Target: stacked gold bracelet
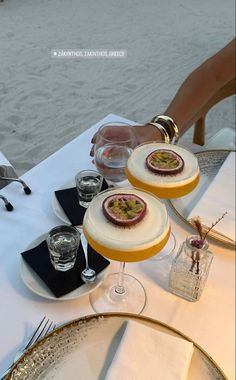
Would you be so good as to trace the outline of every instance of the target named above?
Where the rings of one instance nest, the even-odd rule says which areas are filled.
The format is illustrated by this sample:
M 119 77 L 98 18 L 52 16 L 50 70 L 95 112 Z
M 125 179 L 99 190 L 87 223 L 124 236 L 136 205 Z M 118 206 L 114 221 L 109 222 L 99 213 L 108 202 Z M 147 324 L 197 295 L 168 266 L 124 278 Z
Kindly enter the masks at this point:
M 170 137 L 168 133 L 164 127 L 160 123 L 154 122 L 150 121 L 152 122 L 147 123 L 154 126 L 159 130 L 163 137 L 163 142 L 168 143 L 170 143 Z
M 164 138 L 164 142 L 167 143 L 177 144 L 177 143 L 179 139 L 179 131 L 177 126 L 173 120 L 173 119 L 166 115 L 156 115 L 151 121 L 149 124 L 153 125 L 159 129 L 159 130 L 162 134 Z

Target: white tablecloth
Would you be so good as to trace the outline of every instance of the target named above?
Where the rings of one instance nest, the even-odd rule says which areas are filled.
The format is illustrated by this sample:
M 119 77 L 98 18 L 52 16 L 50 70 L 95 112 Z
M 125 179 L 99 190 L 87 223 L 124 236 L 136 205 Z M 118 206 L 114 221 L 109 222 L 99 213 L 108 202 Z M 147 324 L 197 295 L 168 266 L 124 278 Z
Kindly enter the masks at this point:
M 23 284 L 19 271 L 20 253 L 33 240 L 61 222 L 54 214 L 52 206 L 52 200 L 53 192 L 72 179 L 77 172 L 82 169 L 93 167 L 89 154 L 91 145 L 90 139 L 100 124 L 114 120 L 127 120 L 111 114 L 25 174 L 22 178 L 32 188 L 32 194 L 27 197 L 18 183 L 13 183 L 1 190 L 1 194 L 6 196 L 15 207 L 13 212 L 5 212 L 4 205 L 0 204 L 0 299 L 1 303 L 0 322 L 0 374 L 11 363 L 15 350 L 22 342 L 24 338 L 37 324 L 44 314 L 56 323 L 63 322 L 93 313 L 87 295 L 75 300 L 63 302 L 57 302 L 46 300 L 34 294 Z M 167 285 L 170 261 L 156 262 L 148 260 L 144 262 L 128 264 L 127 271 L 140 279 L 147 291 L 147 304 L 143 312 L 144 315 L 157 319 L 174 327 L 190 337 L 212 356 L 230 379 L 234 380 L 234 370 L 235 352 L 234 348 L 235 306 L 235 257 L 233 251 L 211 243 L 210 248 L 215 254 L 208 281 L 200 301 L 193 303 L 183 300 L 168 292 Z M 168 209 L 171 219 L 172 229 L 179 245 L 192 231 L 175 216 L 172 211 Z M 118 268 L 118 263 L 113 262 L 110 267 L 110 272 Z

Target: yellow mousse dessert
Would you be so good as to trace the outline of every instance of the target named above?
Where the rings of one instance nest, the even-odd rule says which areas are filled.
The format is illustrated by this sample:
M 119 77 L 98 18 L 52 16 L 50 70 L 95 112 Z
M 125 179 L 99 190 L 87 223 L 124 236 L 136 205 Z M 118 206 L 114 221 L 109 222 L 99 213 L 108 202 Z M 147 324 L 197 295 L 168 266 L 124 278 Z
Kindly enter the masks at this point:
M 165 206 L 153 195 L 145 191 L 138 189 L 118 188 L 102 192 L 94 198 L 85 213 L 83 225 L 84 233 L 90 245 L 99 253 L 113 260 L 131 262 L 144 260 L 158 253 L 165 245 L 169 239 L 170 231 L 170 227 L 168 215 Z M 113 221 L 110 215 L 115 210 L 117 216 L 116 206 L 116 202 L 114 208 L 110 201 L 114 195 L 115 201 L 119 198 L 119 206 L 125 207 L 125 211 L 119 215 L 119 220 L 124 219 L 124 224 Z M 108 214 L 104 209 L 104 204 L 107 208 L 107 202 L 112 207 Z M 127 220 L 132 220 L 134 217 L 135 223 L 127 224 Z M 122 205 L 122 199 L 129 205 Z M 137 204 L 133 204 L 135 197 Z M 142 217 L 137 217 L 138 213 Z M 140 203 L 142 207 L 140 211 Z
M 128 180 L 132 185 L 151 192 L 161 198 L 167 199 L 181 197 L 191 192 L 197 185 L 199 181 L 199 168 L 197 158 L 191 152 L 184 148 L 179 146 L 163 143 L 154 142 L 138 145 L 133 151 L 127 162 L 126 172 Z M 174 157 L 177 159 L 175 163 Z

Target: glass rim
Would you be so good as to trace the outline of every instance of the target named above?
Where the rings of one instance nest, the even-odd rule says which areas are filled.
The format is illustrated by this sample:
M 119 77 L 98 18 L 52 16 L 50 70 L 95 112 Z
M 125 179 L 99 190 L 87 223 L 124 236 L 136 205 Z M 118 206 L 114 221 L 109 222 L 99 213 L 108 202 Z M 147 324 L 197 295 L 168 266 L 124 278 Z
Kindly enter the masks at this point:
M 172 150 L 176 153 L 180 155 L 183 159 L 185 158 L 181 156 L 185 154 L 191 155 L 194 160 L 192 167 L 191 172 L 188 177 L 185 173 L 184 178 L 179 178 L 175 177 L 175 181 L 179 184 L 180 183 L 184 180 L 188 180 L 188 179 L 193 177 L 194 173 L 196 174 L 194 175 L 200 175 L 200 170 L 198 161 L 197 157 L 194 152 L 187 148 L 181 144 L 174 144 L 162 142 L 154 141 L 148 141 L 140 144 L 134 147 L 133 150 L 132 154 L 130 156 L 127 161 L 127 166 L 128 168 L 128 163 L 130 163 L 134 156 L 138 151 L 138 150 L 143 148 L 144 147 L 151 147 L 153 144 L 153 152 L 156 150 L 161 149 Z M 172 176 L 165 176 L 161 174 L 155 173 L 154 172 L 151 174 L 157 175 L 161 183 L 166 183 L 167 186 L 169 183 L 170 185 Z M 185 164 L 185 167 L 187 167 L 186 162 L 188 162 L 184 160 Z M 158 148 L 157 149 L 156 145 L 162 146 Z M 162 181 L 164 178 L 166 181 Z M 151 153 L 151 151 L 147 153 Z
M 100 177 L 103 178 L 101 174 L 96 170 L 92 169 L 84 169 L 80 171 L 75 175 L 75 179 L 76 178 L 83 173 L 88 172 L 95 175 Z
M 137 190 L 148 194 L 157 199 L 160 203 L 166 207 L 158 196 L 151 192 L 151 191 L 143 189 L 140 187 L 135 186 L 129 187 L 125 186 L 121 187 L 119 187 L 113 186 L 115 187 L 110 187 L 100 192 L 95 196 L 91 202 L 93 201 L 95 197 L 100 197 L 98 196 L 106 192 L 116 191 L 120 190 L 120 193 L 127 191 Z
M 183 145 L 178 143 L 178 144 L 166 143 L 162 141 L 154 140 L 149 140 L 144 142 L 143 142 L 137 145 L 133 150 L 137 150 L 140 147 L 145 145 L 158 144 L 163 144 L 163 148 L 164 150 L 164 146 L 168 146 L 170 150 L 171 148 L 169 147 L 178 147 L 190 153 L 194 156 L 195 156 L 195 153 L 189 148 Z
M 209 243 L 207 239 L 204 239 L 204 243 L 202 247 L 201 248 L 197 248 L 197 247 L 191 245 L 191 241 L 194 240 L 201 240 L 200 236 L 198 235 L 190 235 L 186 237 L 186 243 L 187 247 L 193 250 L 194 251 L 204 251 L 208 250 L 209 247 Z
M 58 230 L 58 232 L 60 232 L 59 230 L 62 229 L 67 230 L 69 232 L 73 232 L 77 234 L 75 235 L 80 235 L 79 231 L 74 226 L 70 225 L 58 225 L 52 228 L 52 229 L 48 231 L 46 239 L 47 241 L 52 235 L 52 234 Z
M 160 235 L 163 236 L 164 233 L 165 235 L 165 227 L 162 226 L 168 226 L 171 233 L 171 227 L 170 220 L 167 209 L 166 205 L 154 194 L 149 191 L 142 189 L 138 187 L 130 187 L 132 188 L 126 187 L 112 187 L 114 188 L 109 188 L 99 193 L 94 197 L 90 203 L 90 204 L 86 211 L 85 216 L 87 212 L 87 216 L 88 214 L 92 208 L 95 201 L 101 197 L 102 197 L 106 192 L 109 197 L 109 193 L 116 192 L 122 193 L 131 192 L 136 190 L 142 193 L 146 193 L 157 201 L 161 207 L 164 218 L 162 220 L 163 222 L 161 228 L 162 230 Z M 109 236 L 109 240 L 112 242 L 116 242 L 117 240 L 116 238 Z M 142 196 L 143 195 L 139 194 L 141 198 Z M 107 237 L 107 235 L 104 236 Z
M 126 191 L 130 191 L 135 190 L 145 193 L 151 196 L 157 200 L 162 206 L 165 209 L 166 213 L 166 220 L 169 220 L 169 217 L 166 205 L 160 200 L 160 198 L 153 193 L 147 190 L 145 190 L 141 188 L 132 186 L 131 188 L 129 187 L 114 187 L 108 188 L 102 191 L 101 191 L 95 196 L 93 198 L 89 205 L 88 209 L 86 211 L 90 208 L 92 203 L 95 202 L 95 198 L 98 199 L 100 195 L 101 196 L 106 193 L 108 193 L 108 194 L 114 191 L 122 194 L 126 194 Z
M 102 124 L 99 128 L 97 132 L 97 136 L 100 136 L 103 140 L 108 142 L 112 142 L 112 139 L 104 138 L 106 137 L 102 136 L 101 131 L 106 127 L 110 127 L 108 126 L 115 127 L 128 127 L 130 131 L 132 131 L 134 137 L 136 138 L 135 129 L 135 125 L 130 124 L 125 122 L 116 121 L 112 122 L 114 121 L 110 122 L 108 122 L 104 124 Z M 125 143 L 128 142 L 132 140 L 132 136 L 129 136 L 131 137 L 123 140 L 117 140 L 121 143 Z

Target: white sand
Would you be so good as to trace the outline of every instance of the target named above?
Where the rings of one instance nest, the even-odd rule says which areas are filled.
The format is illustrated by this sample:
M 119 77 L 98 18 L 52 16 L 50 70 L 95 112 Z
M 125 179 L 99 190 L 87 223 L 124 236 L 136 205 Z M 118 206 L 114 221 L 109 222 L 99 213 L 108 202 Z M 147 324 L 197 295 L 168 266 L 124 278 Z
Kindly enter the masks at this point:
M 0 149 L 12 163 L 20 175 L 42 160 L 103 117 L 109 113 L 115 113 L 139 122 L 147 121 L 155 114 L 163 112 L 183 80 L 198 64 L 218 50 L 234 37 L 235 7 L 234 0 L 118 0 L 63 0 L 4 0 L 0 5 Z M 51 49 L 77 49 L 127 49 L 127 59 L 55 59 L 50 56 Z M 207 120 L 207 139 L 223 126 L 234 128 L 235 117 L 233 96 L 212 109 Z

